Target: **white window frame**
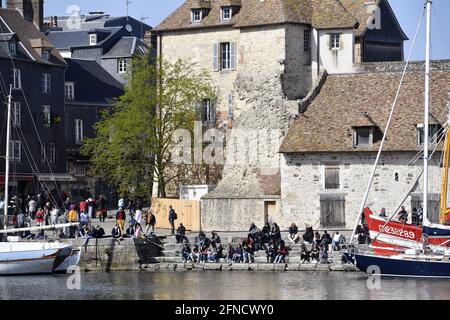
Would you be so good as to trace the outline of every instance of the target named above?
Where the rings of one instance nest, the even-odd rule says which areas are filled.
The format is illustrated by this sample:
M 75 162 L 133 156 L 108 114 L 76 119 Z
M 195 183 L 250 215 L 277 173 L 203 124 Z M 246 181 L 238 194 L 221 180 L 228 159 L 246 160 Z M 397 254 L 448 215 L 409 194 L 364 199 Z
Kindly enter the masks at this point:
M 43 105 L 42 108 L 43 118 L 43 122 L 44 126 L 49 127 L 51 127 L 51 106 L 49 105 Z
M 93 33 L 95 34 L 90 34 L 89 37 L 89 43 L 92 47 L 92 45 L 96 45 L 97 43 L 97 34 Z
M 220 53 L 219 51 L 220 60 L 219 58 L 220 68 L 222 70 L 231 70 L 231 42 L 221 42 L 219 47 Z
M 330 36 L 330 46 L 331 50 L 339 50 L 341 47 L 341 34 L 337 33 L 331 33 Z
M 10 143 L 10 161 L 13 162 L 20 163 L 21 161 L 21 141 L 19 140 L 11 140 Z
M 9 43 L 9 51 L 11 55 L 16 55 L 17 53 L 17 46 L 16 42 L 13 41 Z
M 84 136 L 83 120 L 81 119 L 76 119 L 74 120 L 75 124 L 75 143 L 78 144 L 83 144 Z
M 230 7 L 223 7 L 225 8 L 221 8 L 221 20 L 224 21 L 230 21 L 232 17 L 232 8 Z
M 214 101 L 210 99 L 203 99 L 201 102 L 201 107 L 202 121 L 205 123 L 214 123 L 216 120 L 216 109 Z
M 13 81 L 12 86 L 13 84 L 13 89 L 19 90 L 22 89 L 21 76 L 21 69 L 19 69 L 15 68 L 17 69 L 12 69 L 13 71 Z
M 118 59 L 118 72 L 119 74 L 123 74 L 127 72 L 128 63 L 126 58 L 120 58 L 122 59 Z
M 191 12 L 191 19 L 193 23 L 198 23 L 202 21 L 203 17 L 203 11 L 200 9 L 193 9 Z M 196 14 L 198 14 L 198 17 L 196 17 Z
M 54 143 L 50 143 L 49 146 L 49 160 L 50 164 L 56 164 L 56 145 Z
M 21 124 L 21 103 L 19 102 L 13 102 L 12 107 L 12 125 L 15 127 L 19 127 Z
M 353 129 L 353 135 L 354 147 L 369 147 L 373 145 L 373 139 L 374 129 L 369 127 L 357 127 Z M 369 140 L 368 144 L 362 144 L 359 142 L 358 133 L 363 130 L 368 130 L 369 132 Z
M 42 56 L 43 60 L 48 61 L 50 60 L 50 51 L 48 50 L 43 50 L 42 52 Z
M 75 90 L 74 83 L 74 82 L 65 82 L 65 99 L 68 100 L 73 100 L 75 99 L 74 88 Z
M 51 92 L 51 74 L 44 74 L 46 73 L 42 74 L 42 83 L 43 93 L 50 94 Z

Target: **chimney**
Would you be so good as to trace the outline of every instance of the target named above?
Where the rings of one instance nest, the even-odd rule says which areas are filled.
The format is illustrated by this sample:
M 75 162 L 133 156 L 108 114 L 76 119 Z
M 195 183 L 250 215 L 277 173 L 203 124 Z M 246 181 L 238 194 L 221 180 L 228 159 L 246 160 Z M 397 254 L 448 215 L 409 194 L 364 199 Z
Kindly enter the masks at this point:
M 25 19 L 34 23 L 42 32 L 44 25 L 43 21 L 44 17 L 44 0 L 7 0 L 7 9 L 12 10 L 19 10 L 24 18 Z

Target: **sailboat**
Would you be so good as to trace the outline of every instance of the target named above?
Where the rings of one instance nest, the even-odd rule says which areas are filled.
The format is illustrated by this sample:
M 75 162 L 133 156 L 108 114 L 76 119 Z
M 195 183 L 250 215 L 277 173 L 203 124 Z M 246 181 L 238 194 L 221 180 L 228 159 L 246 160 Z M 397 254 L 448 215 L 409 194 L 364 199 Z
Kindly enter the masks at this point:
M 362 205 L 365 210 L 360 210 L 360 215 L 356 223 L 358 225 L 362 214 L 370 226 L 372 232 L 376 232 L 375 241 L 375 252 L 359 252 L 355 247 L 343 253 L 345 258 L 363 272 L 370 273 L 374 271 L 379 275 L 388 276 L 413 277 L 450 278 L 450 252 L 447 247 L 450 242 L 450 226 L 432 224 L 428 218 L 428 191 L 429 139 L 430 72 L 431 14 L 432 0 L 426 0 L 426 7 L 427 26 L 426 37 L 425 97 L 424 143 L 423 196 L 423 227 L 408 225 L 375 217 L 369 208 L 364 208 L 367 197 L 380 154 L 384 146 L 382 142 L 370 181 Z M 447 132 L 444 154 L 447 162 L 444 166 L 444 178 L 445 183 L 441 197 L 445 197 L 441 203 L 441 221 L 447 222 L 449 211 L 446 207 L 449 151 L 448 133 Z M 356 230 L 356 225 L 352 237 L 352 241 Z
M 75 248 L 71 245 L 58 242 L 21 242 L 16 238 L 8 236 L 9 242 L 0 242 L 0 276 L 11 275 L 25 275 L 44 274 L 63 273 L 69 271 L 71 267 L 75 266 L 79 263 L 81 252 L 80 248 Z M 7 106 L 7 123 L 5 181 L 5 190 L 3 206 L 4 218 L 4 230 L 0 230 L 0 234 L 10 234 L 27 231 L 48 230 L 53 230 L 78 225 L 73 223 L 38 227 L 26 228 L 7 229 L 8 221 L 9 177 L 10 148 L 11 118 L 11 104 L 12 98 L 10 89 Z

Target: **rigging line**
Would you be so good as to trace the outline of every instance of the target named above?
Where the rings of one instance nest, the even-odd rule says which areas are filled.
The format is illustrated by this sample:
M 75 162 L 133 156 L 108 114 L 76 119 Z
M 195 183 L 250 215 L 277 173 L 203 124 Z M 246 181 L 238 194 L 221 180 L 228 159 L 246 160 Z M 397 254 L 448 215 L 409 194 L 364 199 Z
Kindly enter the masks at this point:
M 15 127 L 15 129 L 16 130 L 20 140 L 20 135 L 21 134 L 23 138 L 24 146 L 27 148 L 24 148 L 25 154 L 30 165 L 32 170 L 40 175 L 41 175 L 41 173 L 33 157 L 32 153 L 21 127 Z M 40 186 L 43 187 L 49 191 L 49 195 L 51 199 L 55 204 L 58 209 L 61 210 L 56 199 L 54 197 L 52 193 L 51 195 L 50 189 L 46 182 L 44 181 L 40 181 L 38 178 L 38 182 L 42 185 Z
M 361 216 L 363 213 L 364 209 L 372 184 L 373 180 L 383 148 L 385 142 L 387 137 L 387 133 L 390 126 L 401 90 L 408 68 L 412 54 L 419 32 L 421 28 L 423 19 L 426 9 L 425 7 L 424 7 L 420 17 L 416 32 L 414 38 L 403 72 L 400 82 L 389 116 L 383 136 L 372 171 L 371 176 L 366 189 L 363 200 L 362 200 L 355 223 L 350 241 L 351 244 L 354 237 L 358 226 L 361 220 Z
M 372 241 L 375 241 L 384 230 L 388 224 L 393 219 L 400 209 L 404 204 L 409 196 L 413 191 L 418 183 L 424 172 L 424 168 L 422 168 L 422 169 L 416 180 L 412 185 L 411 189 L 408 192 L 404 198 L 401 203 L 391 216 L 386 222 Z M 445 134 L 441 139 L 436 145 L 431 154 L 430 153 L 430 158 L 432 157 L 437 150 L 439 144 L 445 139 Z
M 35 122 L 26 96 L 22 85 L 21 84 L 20 89 L 22 94 L 28 111 L 33 124 L 33 126 L 37 135 L 41 148 L 43 145 L 43 143 L 38 130 Z M 45 155 L 46 162 L 52 176 L 54 176 L 54 173 L 52 169 L 48 160 L 47 155 Z M 8 50 L 8 55 L 11 61 L 13 68 L 16 69 L 15 63 L 10 52 Z M 62 203 L 63 203 L 61 192 L 55 180 L 55 186 L 60 198 Z M 0 23 L 0 29 L 1 33 L 5 33 L 4 32 L 2 25 Z M 5 43 L 6 47 L 8 47 L 8 43 L 6 42 L 6 38 L 2 41 Z
M 407 166 L 409 167 L 415 164 L 422 156 L 424 151 L 422 147 L 410 161 Z M 445 134 L 447 129 L 447 124 L 445 124 L 436 134 L 437 140 L 439 140 L 442 134 Z M 429 141 L 432 146 L 436 143 L 432 143 L 433 137 L 430 137 Z

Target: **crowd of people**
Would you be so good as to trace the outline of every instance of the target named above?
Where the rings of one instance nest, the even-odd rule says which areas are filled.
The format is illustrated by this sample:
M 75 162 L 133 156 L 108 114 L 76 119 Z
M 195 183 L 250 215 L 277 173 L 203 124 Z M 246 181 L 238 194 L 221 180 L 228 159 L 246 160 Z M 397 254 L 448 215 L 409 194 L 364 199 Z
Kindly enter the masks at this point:
M 255 224 L 251 224 L 247 237 L 235 245 L 229 243 L 225 250 L 222 244 L 220 237 L 216 231 L 212 231 L 210 239 L 202 231 L 198 234 L 192 248 L 188 239 L 185 235 L 186 229 L 181 223 L 175 235 L 177 243 L 183 243 L 183 247 L 181 253 L 183 263 L 193 262 L 197 263 L 220 262 L 221 259 L 228 263 L 253 263 L 256 251 L 265 251 L 266 263 L 286 263 L 286 259 L 289 254 L 291 249 L 282 238 L 280 227 L 275 222 L 271 226 L 268 222 L 260 230 Z M 345 248 L 346 240 L 344 236 L 338 232 L 334 233 L 333 238 L 325 230 L 322 235 L 317 231 L 314 231 L 311 226 L 307 226 L 304 233 L 300 234 L 297 226 L 293 223 L 289 229 L 289 241 L 293 244 L 300 244 L 300 255 L 302 263 L 311 262 L 317 262 L 328 263 L 328 254 L 329 250 L 339 251 Z

